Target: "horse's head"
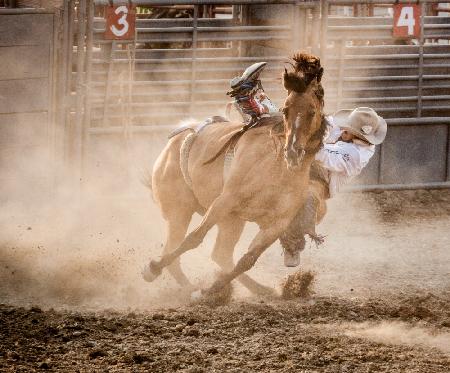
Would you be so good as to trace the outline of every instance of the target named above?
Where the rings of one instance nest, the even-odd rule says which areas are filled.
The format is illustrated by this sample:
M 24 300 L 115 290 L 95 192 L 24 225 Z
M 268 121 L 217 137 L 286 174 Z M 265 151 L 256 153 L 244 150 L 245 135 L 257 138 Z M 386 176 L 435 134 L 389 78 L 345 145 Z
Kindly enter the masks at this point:
M 294 70 L 289 72 L 285 69 L 283 76 L 283 83 L 288 92 L 288 96 L 285 101 L 283 111 L 286 137 L 285 150 L 285 159 L 289 167 L 295 167 L 300 166 L 305 155 L 314 155 L 319 148 L 321 144 L 323 136 L 322 109 L 323 105 L 323 89 L 320 83 L 323 71 L 323 69 L 320 65 L 320 61 L 317 57 L 304 53 L 298 53 L 293 58 L 295 64 L 293 64 Z

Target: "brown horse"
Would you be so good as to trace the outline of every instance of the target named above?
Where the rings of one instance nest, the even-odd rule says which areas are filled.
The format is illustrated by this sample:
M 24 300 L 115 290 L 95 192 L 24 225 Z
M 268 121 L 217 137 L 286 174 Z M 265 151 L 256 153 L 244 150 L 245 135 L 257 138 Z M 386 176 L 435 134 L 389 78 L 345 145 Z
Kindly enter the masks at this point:
M 189 132 L 185 131 L 171 138 L 154 165 L 152 177 L 153 198 L 158 203 L 168 227 L 168 235 L 161 260 L 150 262 L 143 272 L 144 279 L 152 281 L 161 274 L 162 269 L 166 267 L 180 285 L 189 286 L 189 281 L 182 271 L 179 262 L 180 255 L 199 246 L 206 234 L 214 225 L 218 225 L 218 234 L 211 258 L 226 272 L 204 293 L 214 293 L 237 277 L 239 281 L 253 292 L 266 293 L 270 290 L 250 278 L 245 272 L 253 266 L 261 254 L 281 236 L 304 203 L 308 186 L 310 167 L 316 153 L 321 145 L 326 126 L 322 116 L 323 92 L 320 83 L 322 71 L 318 58 L 305 54 L 298 54 L 294 56 L 295 70 L 291 72 L 284 71 L 283 79 L 288 95 L 283 108 L 285 141 L 284 161 L 279 155 L 269 126 L 255 128 L 244 132 L 234 147 L 234 156 L 225 182 L 223 173 L 225 153 L 217 153 L 241 127 L 242 123 L 218 123 L 207 126 L 198 134 L 190 150 L 188 165 L 190 185 L 185 181 L 180 165 L 180 149 Z M 247 253 L 234 265 L 232 258 L 234 247 L 239 239 L 246 221 L 256 222 L 260 229 L 251 243 Z M 196 212 L 205 215 L 200 225 L 185 237 L 192 215 Z

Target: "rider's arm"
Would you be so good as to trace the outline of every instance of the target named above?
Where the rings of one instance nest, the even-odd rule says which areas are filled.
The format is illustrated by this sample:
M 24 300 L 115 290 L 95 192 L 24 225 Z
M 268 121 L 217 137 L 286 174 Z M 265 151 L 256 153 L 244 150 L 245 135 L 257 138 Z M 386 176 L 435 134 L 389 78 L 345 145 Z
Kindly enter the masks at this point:
M 349 177 L 357 176 L 361 171 L 365 164 L 362 161 L 357 147 L 350 143 L 345 143 L 339 142 L 335 144 L 325 144 L 316 155 L 316 160 L 320 161 L 323 166 L 330 171 L 344 174 Z
M 341 130 L 335 123 L 332 116 L 328 115 L 326 118 L 327 122 L 328 122 L 327 135 L 325 136 L 324 143 L 335 143 L 339 138 L 341 134 Z

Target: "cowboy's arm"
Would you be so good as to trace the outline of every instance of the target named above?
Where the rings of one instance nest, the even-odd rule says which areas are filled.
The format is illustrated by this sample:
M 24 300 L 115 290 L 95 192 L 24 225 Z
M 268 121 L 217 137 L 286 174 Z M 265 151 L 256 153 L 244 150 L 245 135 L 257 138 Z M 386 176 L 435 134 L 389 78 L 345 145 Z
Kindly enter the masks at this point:
M 320 161 L 323 167 L 332 172 L 342 173 L 349 177 L 359 175 L 363 167 L 360 156 L 358 151 L 351 146 L 341 147 L 335 144 L 325 144 L 323 148 L 316 154 L 316 160 Z
M 341 134 L 341 130 L 335 122 L 332 116 L 330 115 L 329 115 L 325 117 L 328 124 L 327 133 L 324 139 L 324 143 L 335 143 L 339 138 Z

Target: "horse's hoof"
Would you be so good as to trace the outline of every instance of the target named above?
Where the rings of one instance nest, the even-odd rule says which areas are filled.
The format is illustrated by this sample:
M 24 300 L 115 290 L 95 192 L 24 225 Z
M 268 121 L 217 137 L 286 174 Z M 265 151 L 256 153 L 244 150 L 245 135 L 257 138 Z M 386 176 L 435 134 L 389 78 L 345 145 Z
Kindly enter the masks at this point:
M 151 261 L 150 264 L 144 267 L 144 268 L 141 273 L 144 280 L 148 282 L 153 282 L 161 273 L 161 271 L 157 271 L 155 267 L 151 265 L 152 263 Z

